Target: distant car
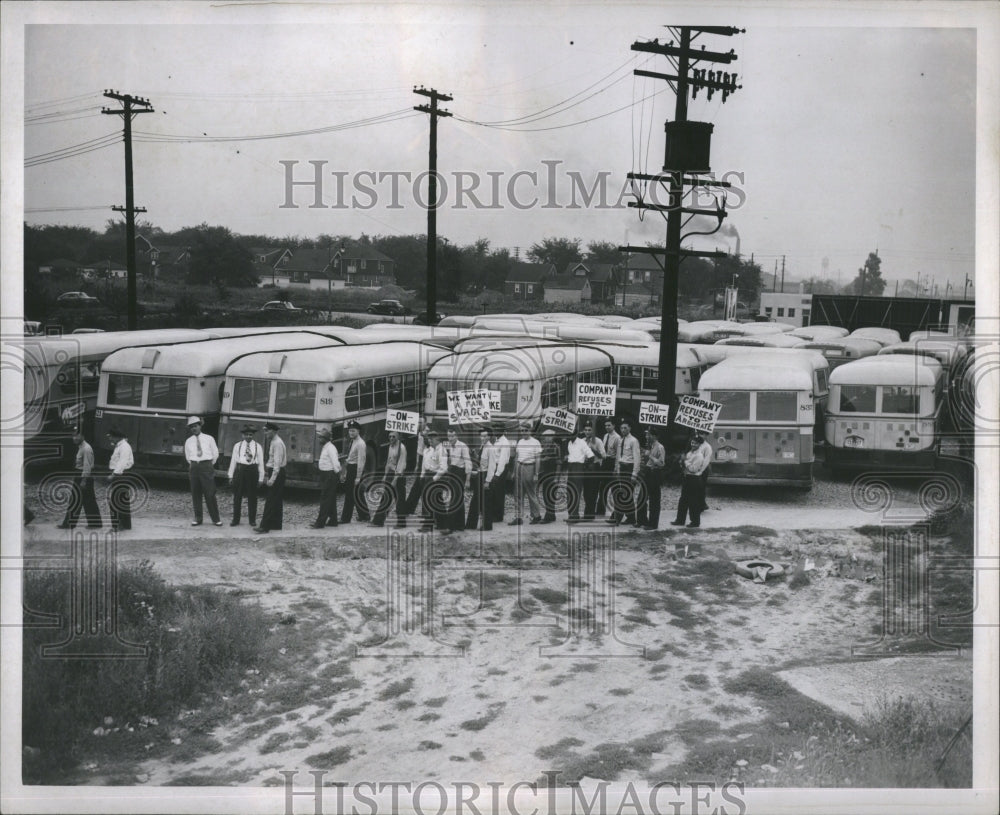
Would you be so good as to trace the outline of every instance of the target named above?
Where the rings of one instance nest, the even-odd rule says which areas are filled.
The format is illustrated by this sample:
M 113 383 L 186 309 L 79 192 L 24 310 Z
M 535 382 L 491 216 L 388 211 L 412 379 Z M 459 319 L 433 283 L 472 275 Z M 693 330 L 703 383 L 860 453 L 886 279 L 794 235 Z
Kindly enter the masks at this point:
M 38 321 L 24 320 L 24 336 L 34 336 L 40 334 L 42 329 L 42 324 Z
M 80 327 L 75 329 L 70 333 L 75 334 L 101 333 L 105 333 L 105 329 L 97 328 Z
M 259 308 L 262 311 L 296 312 L 303 310 L 288 301 L 278 300 L 272 300 L 274 301 L 269 301 Z
M 410 314 L 410 309 L 402 304 L 399 300 L 393 299 L 383 299 L 377 303 L 373 303 L 367 307 L 368 313 L 374 314 L 394 316 L 402 316 Z
M 428 325 L 426 311 L 419 311 L 413 320 L 413 324 L 418 325 Z M 435 318 L 431 324 L 436 325 L 445 318 L 446 314 L 439 312 L 435 312 Z
M 91 296 L 81 291 L 64 292 L 57 297 L 57 302 L 65 304 L 98 304 L 98 298 Z

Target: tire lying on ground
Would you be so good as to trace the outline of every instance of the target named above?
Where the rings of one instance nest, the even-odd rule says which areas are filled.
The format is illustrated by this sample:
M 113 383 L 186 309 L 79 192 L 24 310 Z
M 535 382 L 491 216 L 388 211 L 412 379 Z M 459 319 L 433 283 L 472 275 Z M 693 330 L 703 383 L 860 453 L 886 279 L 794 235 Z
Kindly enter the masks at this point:
M 734 570 L 737 575 L 761 583 L 765 582 L 767 578 L 783 577 L 785 573 L 784 567 L 778 563 L 758 558 L 734 563 Z

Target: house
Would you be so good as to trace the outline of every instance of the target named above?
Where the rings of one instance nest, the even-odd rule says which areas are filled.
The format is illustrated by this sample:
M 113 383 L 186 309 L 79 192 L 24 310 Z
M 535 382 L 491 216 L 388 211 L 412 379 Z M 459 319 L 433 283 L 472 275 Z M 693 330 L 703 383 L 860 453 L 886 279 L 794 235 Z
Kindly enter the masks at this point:
M 288 276 L 285 272 L 285 268 L 292 255 L 292 250 L 285 248 L 251 247 L 253 272 L 257 277 L 259 286 L 268 285 L 286 287 L 290 284 Z
M 546 280 L 555 274 L 555 268 L 553 264 L 519 262 L 515 261 L 511 265 L 504 287 L 504 294 L 515 299 L 541 301 L 544 297 Z
M 345 287 L 345 281 L 338 271 L 340 260 L 332 246 L 320 249 L 306 248 L 295 250 L 286 261 L 271 269 L 271 279 L 261 276 L 261 284 L 270 283 L 281 288 L 304 288 L 325 290 Z
M 108 260 L 93 263 L 89 263 L 79 268 L 79 273 L 87 279 L 122 279 L 127 277 L 127 269 L 125 265 Z
M 564 270 L 546 279 L 544 295 L 545 302 L 576 302 L 607 303 L 612 300 L 616 286 L 616 267 L 612 264 L 581 261 L 568 264 Z
M 396 285 L 395 261 L 387 256 L 365 241 L 345 241 L 337 251 L 336 256 L 340 262 L 335 269 L 334 280 L 341 279 L 344 286 L 353 287 L 379 288 Z
M 801 291 L 793 293 L 765 292 L 761 291 L 760 296 L 760 315 L 777 322 L 791 325 L 797 327 L 810 326 L 812 296 Z
M 38 269 L 39 274 L 76 274 L 80 264 L 74 261 L 63 258 L 57 258 L 40 265 Z
M 617 287 L 614 297 L 615 304 L 624 307 L 635 305 L 658 305 L 662 297 L 664 274 L 660 264 L 663 258 L 644 254 L 630 254 L 627 258 L 625 266 L 618 274 Z

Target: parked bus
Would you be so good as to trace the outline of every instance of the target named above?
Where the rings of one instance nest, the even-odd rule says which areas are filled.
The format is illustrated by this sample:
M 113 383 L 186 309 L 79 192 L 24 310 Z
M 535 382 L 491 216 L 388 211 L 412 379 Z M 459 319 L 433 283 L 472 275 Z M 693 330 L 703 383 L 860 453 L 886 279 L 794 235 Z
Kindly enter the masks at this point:
M 471 331 L 471 336 L 481 336 L 485 331 L 494 335 L 506 334 L 510 336 L 593 343 L 607 342 L 636 343 L 648 343 L 654 341 L 652 334 L 645 330 L 628 329 L 594 325 L 574 321 L 565 322 L 537 320 L 505 319 L 478 319 Z
M 964 343 L 948 339 L 917 339 L 887 346 L 878 351 L 879 355 L 917 355 L 933 358 L 941 364 L 945 373 L 947 387 L 953 372 L 962 367 L 968 351 Z
M 788 333 L 792 336 L 800 337 L 808 341 L 819 341 L 829 339 L 838 339 L 848 336 L 849 333 L 847 329 L 839 326 L 821 325 L 813 325 L 795 328 Z
M 658 343 L 641 344 L 601 344 L 601 348 L 611 353 L 614 359 L 614 364 L 611 382 L 617 386 L 617 397 L 616 408 L 618 415 L 631 419 L 636 427 L 642 402 L 656 401 L 659 382 L 659 356 L 660 348 Z M 710 364 L 690 345 L 678 343 L 675 376 L 675 397 L 697 394 L 700 377 Z
M 216 466 L 221 472 L 228 469 L 230 451 L 241 438 L 241 427 L 248 422 L 259 429 L 268 419 L 279 425 L 288 453 L 287 479 L 290 484 L 316 486 L 316 464 L 322 447 L 315 434 L 320 427 L 332 428 L 332 437 L 343 458 L 348 453 L 346 423 L 356 420 L 362 427 L 365 439 L 375 444 L 379 462 L 384 462 L 387 439 L 385 428 L 388 411 L 420 412 L 424 402 L 427 370 L 450 351 L 434 344 L 400 340 L 390 340 L 363 347 L 343 345 L 296 350 L 266 351 L 243 355 L 231 363 L 225 373 L 219 429 L 220 458 Z M 400 435 L 407 442 L 409 465 L 415 464 L 415 436 Z
M 774 348 L 797 348 L 806 346 L 808 340 L 785 333 L 776 333 L 756 336 L 752 335 L 730 337 L 719 341 L 715 344 Z
M 797 358 L 786 352 L 778 358 L 758 355 L 735 355 L 719 363 L 702 375 L 699 388 L 701 398 L 720 403 L 722 407 L 713 435 L 714 456 L 709 480 L 713 483 L 730 484 L 754 483 L 787 485 L 808 489 L 812 487 L 813 444 L 816 404 L 813 394 L 814 378 L 812 363 L 806 358 Z
M 373 323 L 364 327 L 349 337 L 343 337 L 346 344 L 362 343 L 366 344 L 385 341 L 407 341 L 431 343 L 444 347 L 451 347 L 470 336 L 470 328 L 437 325 L 431 326 L 385 323 Z
M 819 339 L 806 343 L 805 348 L 817 351 L 823 354 L 829 361 L 832 370 L 842 364 L 878 354 L 881 349 L 879 343 L 873 340 L 849 336 L 838 339 Z
M 892 354 L 872 357 L 841 365 L 831 375 L 831 392 L 826 421 L 826 466 L 835 472 L 849 468 L 870 466 L 895 469 L 934 468 L 938 454 L 943 413 L 945 374 L 941 365 L 932 358 Z
M 437 361 L 428 374 L 424 414 L 431 425 L 443 433 L 449 428 L 447 393 L 453 391 L 488 390 L 499 393 L 499 402 L 491 413 L 490 422 L 528 422 L 536 426 L 545 408 L 554 407 L 576 412 L 576 387 L 578 383 L 610 384 L 614 359 L 611 353 L 589 345 L 540 340 L 528 338 L 522 340 L 474 338 L 457 345 L 453 352 Z M 478 433 L 479 427 L 472 422 L 456 426 L 467 442 Z
M 182 448 L 187 435 L 186 420 L 189 415 L 201 416 L 204 432 L 217 435 L 226 368 L 237 358 L 248 353 L 341 345 L 341 341 L 331 336 L 296 330 L 122 349 L 107 357 L 101 374 L 96 415 L 96 441 L 104 445 L 105 433 L 112 427 L 120 428 L 129 438 L 133 450 L 137 472 L 181 473 L 187 468 Z
M 879 327 L 862 327 L 855 330 L 848 335 L 851 338 L 856 338 L 872 340 L 876 341 L 883 347 L 901 342 L 901 337 L 898 331 L 889 328 Z
M 51 443 L 61 452 L 63 447 L 69 444 L 72 431 L 79 425 L 88 438 L 93 438 L 93 425 L 102 366 L 109 355 L 124 347 L 156 343 L 210 338 L 213 334 L 195 329 L 161 329 L 155 330 L 105 332 L 58 337 L 41 335 L 16 341 L 23 359 L 24 387 L 24 409 L 21 426 L 25 443 L 33 447 Z

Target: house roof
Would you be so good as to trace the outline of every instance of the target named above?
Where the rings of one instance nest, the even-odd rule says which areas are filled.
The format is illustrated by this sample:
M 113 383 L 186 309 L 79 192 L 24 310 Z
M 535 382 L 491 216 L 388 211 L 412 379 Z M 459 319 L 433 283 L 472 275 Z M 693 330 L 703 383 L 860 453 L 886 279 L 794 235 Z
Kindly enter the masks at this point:
M 343 258 L 350 260 L 375 260 L 385 262 L 394 262 L 393 259 L 376 249 L 374 246 L 354 241 L 346 241 L 344 247 Z
M 282 265 L 282 270 L 287 273 L 295 271 L 301 271 L 317 273 L 323 273 L 332 263 L 334 249 L 327 247 L 320 249 L 299 249 L 294 252 L 286 264 Z
M 277 247 L 251 247 L 250 252 L 256 257 L 264 256 L 265 263 L 272 264 L 283 254 L 289 251 L 287 248 Z
M 170 245 L 161 245 L 153 248 L 158 252 L 158 262 L 160 266 L 174 264 L 182 260 L 185 256 L 189 254 L 189 250 L 185 247 Z
M 648 269 L 663 272 L 660 265 L 663 261 L 661 256 L 656 256 L 644 253 L 633 253 L 628 256 L 627 261 L 627 268 L 631 270 L 644 270 Z
M 586 277 L 578 277 L 574 276 L 568 277 L 556 276 L 545 281 L 545 287 L 547 291 L 560 290 L 572 290 L 581 291 L 590 284 Z
M 544 282 L 548 275 L 552 272 L 553 268 L 551 264 L 545 264 L 518 262 L 514 262 L 511 267 L 507 277 L 507 282 L 525 282 L 529 283 Z

